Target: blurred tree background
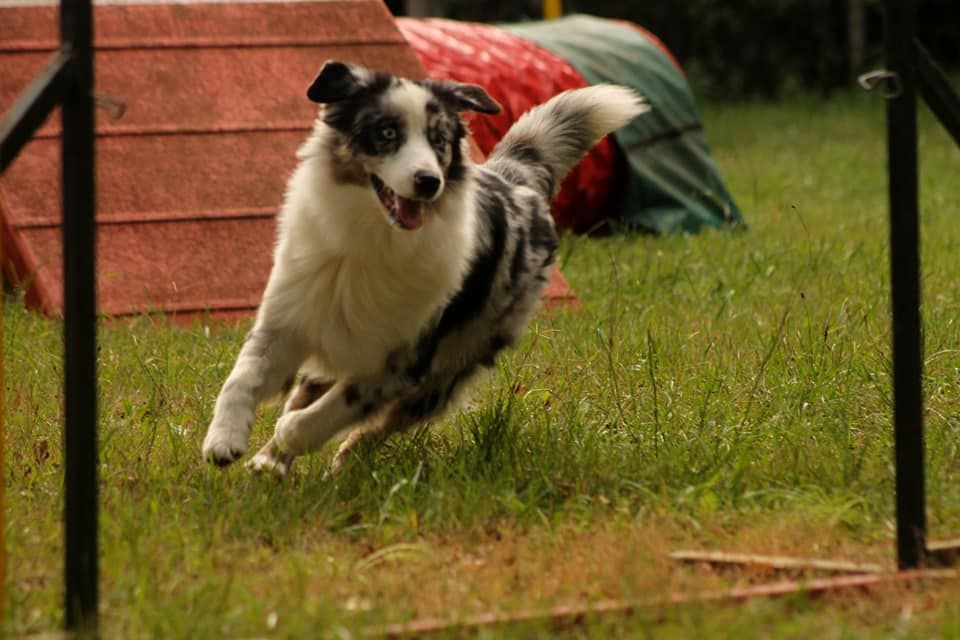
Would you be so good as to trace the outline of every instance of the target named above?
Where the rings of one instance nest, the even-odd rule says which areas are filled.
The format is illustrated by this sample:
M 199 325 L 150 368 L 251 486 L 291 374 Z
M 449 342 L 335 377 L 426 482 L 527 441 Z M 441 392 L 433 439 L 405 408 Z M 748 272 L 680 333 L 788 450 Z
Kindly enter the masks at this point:
M 773 97 L 797 87 L 826 93 L 851 84 L 857 73 L 883 65 L 883 4 L 881 0 L 699 0 L 644 2 L 633 0 L 563 0 L 564 13 L 577 12 L 633 21 L 655 34 L 673 51 L 701 93 L 714 96 L 739 97 L 758 95 Z M 960 69 L 960 0 L 916 0 L 918 36 L 939 63 L 948 69 Z M 430 14 L 466 20 L 490 22 L 538 19 L 542 14 L 541 0 L 419 0 L 419 6 L 430 6 Z

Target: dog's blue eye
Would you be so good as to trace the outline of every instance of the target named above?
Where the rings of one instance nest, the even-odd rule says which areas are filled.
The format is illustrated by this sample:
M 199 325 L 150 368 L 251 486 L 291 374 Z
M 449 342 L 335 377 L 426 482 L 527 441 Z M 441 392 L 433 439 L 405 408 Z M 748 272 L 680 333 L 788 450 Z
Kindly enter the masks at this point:
M 432 142 L 434 146 L 439 147 L 445 147 L 447 140 L 443 133 L 438 132 L 433 134 L 433 138 Z
M 386 126 L 381 128 L 379 132 L 381 138 L 385 140 L 393 140 L 397 137 L 397 132 L 395 128 L 390 126 Z

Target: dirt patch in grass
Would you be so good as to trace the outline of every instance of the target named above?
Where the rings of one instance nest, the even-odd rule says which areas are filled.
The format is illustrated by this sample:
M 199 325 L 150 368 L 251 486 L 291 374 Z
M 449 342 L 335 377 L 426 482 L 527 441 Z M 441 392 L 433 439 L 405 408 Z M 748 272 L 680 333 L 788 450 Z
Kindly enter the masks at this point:
M 814 571 L 777 571 L 757 566 L 719 567 L 705 563 L 681 563 L 668 558 L 669 551 L 690 548 L 874 562 L 892 568 L 889 541 L 864 546 L 839 542 L 835 532 L 803 526 L 798 516 L 787 516 L 746 527 L 693 535 L 675 522 L 653 526 L 613 520 L 605 524 L 568 524 L 551 529 L 519 530 L 506 526 L 491 526 L 460 536 L 426 536 L 376 547 L 368 542 L 327 541 L 328 569 L 311 575 L 306 586 L 307 600 L 327 600 L 358 627 L 423 618 L 461 619 L 493 610 L 505 613 L 619 599 L 651 603 L 639 614 L 648 622 L 683 622 L 690 613 L 683 608 L 656 604 L 674 594 L 698 594 L 788 579 L 801 580 L 831 575 Z M 844 617 L 846 623 L 871 627 L 882 621 L 908 620 L 921 614 L 936 614 L 960 592 L 956 586 L 944 582 L 918 585 L 892 584 L 831 594 L 815 600 L 832 616 Z M 762 604 L 708 604 L 694 606 L 699 609 L 785 607 L 802 611 L 809 608 L 803 596 Z M 716 546 L 704 546 L 703 540 L 710 539 Z M 304 561 L 311 554 L 304 548 Z

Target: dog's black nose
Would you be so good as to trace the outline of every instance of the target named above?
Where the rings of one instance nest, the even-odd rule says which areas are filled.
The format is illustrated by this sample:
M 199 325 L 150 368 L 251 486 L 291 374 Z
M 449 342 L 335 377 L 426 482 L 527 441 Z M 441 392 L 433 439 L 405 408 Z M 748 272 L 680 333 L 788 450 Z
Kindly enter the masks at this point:
M 441 183 L 440 177 L 429 171 L 417 171 L 414 176 L 414 187 L 417 196 L 421 198 L 431 198 L 436 195 L 440 187 Z

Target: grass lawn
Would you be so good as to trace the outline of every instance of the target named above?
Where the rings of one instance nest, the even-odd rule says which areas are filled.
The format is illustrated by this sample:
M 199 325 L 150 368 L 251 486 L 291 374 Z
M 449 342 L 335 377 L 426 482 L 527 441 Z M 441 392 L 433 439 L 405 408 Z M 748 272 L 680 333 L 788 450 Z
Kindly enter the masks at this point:
M 704 104 L 704 120 L 719 164 L 749 223 L 744 233 L 709 232 L 695 237 L 564 239 L 562 269 L 581 298 L 581 312 L 540 315 L 525 340 L 478 389 L 470 406 L 447 420 L 367 452 L 333 480 L 322 478 L 331 450 L 299 462 L 287 479 L 251 476 L 240 465 L 222 472 L 202 464 L 198 454 L 212 405 L 248 326 L 175 328 L 151 318 L 104 326 L 100 334 L 102 621 L 105 638 L 351 637 L 367 626 L 427 616 L 455 616 L 614 597 L 658 598 L 667 593 L 755 583 L 775 576 L 674 565 L 664 556 L 672 549 L 691 548 L 838 558 L 894 564 L 886 193 L 883 100 L 856 93 L 826 101 L 802 96 L 783 103 Z M 3 625 L 8 635 L 55 630 L 61 622 L 61 481 L 60 325 L 25 310 L 13 294 L 4 309 L 7 593 Z M 960 584 L 932 583 L 812 599 L 762 600 L 736 606 L 652 607 L 628 618 L 612 617 L 561 630 L 533 624 L 479 635 L 629 637 L 960 638 Z M 960 534 L 960 153 L 925 111 L 921 132 L 929 524 L 935 538 Z M 262 410 L 251 449 L 266 440 L 277 409 Z

